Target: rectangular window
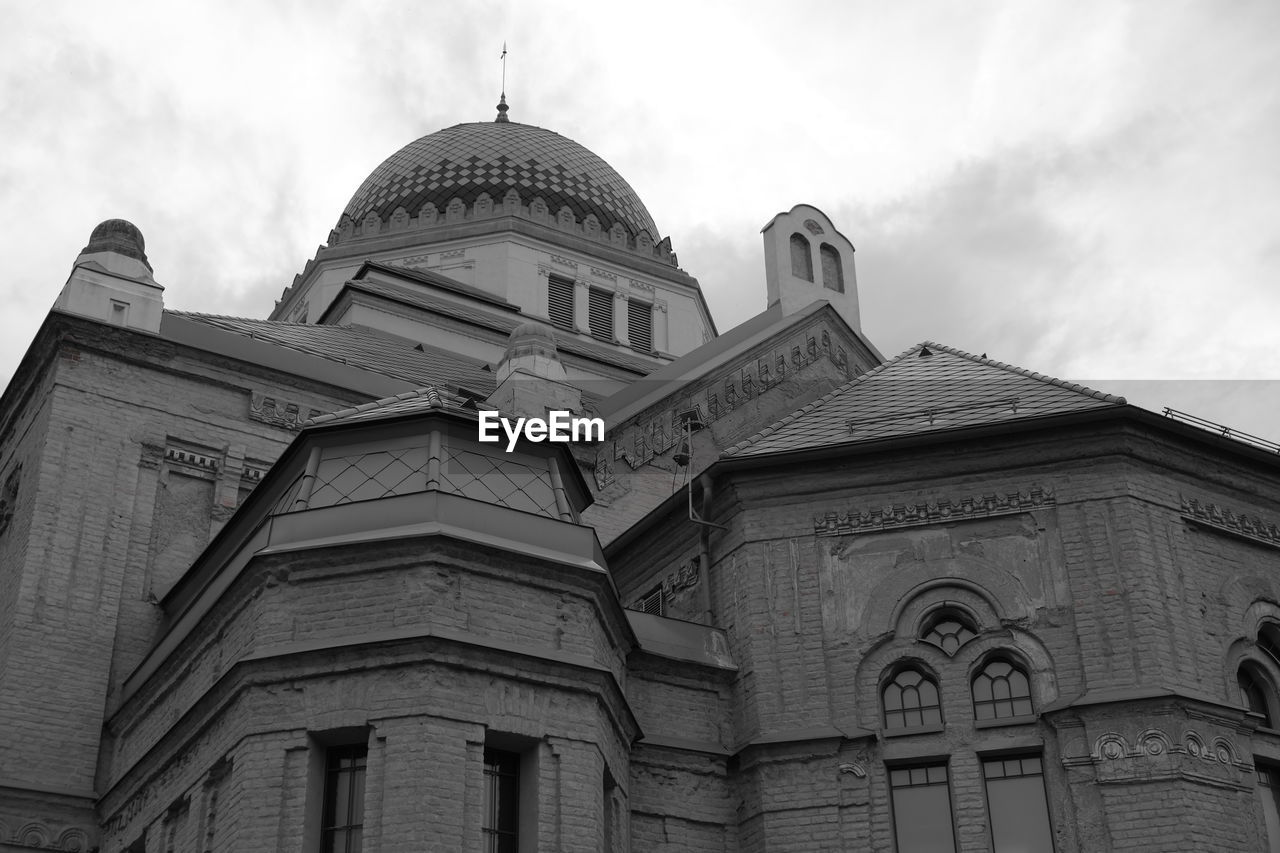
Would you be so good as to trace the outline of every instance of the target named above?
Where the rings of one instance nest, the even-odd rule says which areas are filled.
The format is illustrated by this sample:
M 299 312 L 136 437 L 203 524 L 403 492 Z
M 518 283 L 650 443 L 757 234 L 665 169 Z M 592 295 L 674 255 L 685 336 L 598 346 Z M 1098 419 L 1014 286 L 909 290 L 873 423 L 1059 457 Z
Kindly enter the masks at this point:
M 362 846 L 364 795 L 367 755 L 367 747 L 361 745 L 328 749 L 326 758 L 321 843 L 321 853 L 360 853 Z
M 985 760 L 983 768 L 994 853 L 1053 853 L 1054 848 L 1043 777 L 1042 761 L 1038 755 Z
M 1256 766 L 1259 782 L 1258 792 L 1261 802 L 1266 832 L 1267 847 L 1265 849 L 1271 853 L 1280 853 L 1280 767 L 1257 761 Z
M 483 848 L 486 853 L 518 853 L 519 843 L 519 783 L 521 756 L 517 753 L 486 748 L 484 754 L 484 799 Z
M 634 300 L 630 300 L 628 304 L 628 337 L 632 348 L 638 351 L 648 353 L 653 352 L 653 304 Z
M 615 341 L 614 332 L 614 316 L 613 312 L 614 292 L 593 287 L 588 289 L 589 296 L 588 309 L 590 333 L 595 338 L 611 343 Z
M 954 853 L 955 847 L 947 765 L 937 765 L 890 768 L 889 772 L 897 853 Z
M 548 314 L 550 322 L 554 327 L 571 331 L 574 329 L 574 289 L 575 285 L 572 280 L 550 275 L 548 279 Z

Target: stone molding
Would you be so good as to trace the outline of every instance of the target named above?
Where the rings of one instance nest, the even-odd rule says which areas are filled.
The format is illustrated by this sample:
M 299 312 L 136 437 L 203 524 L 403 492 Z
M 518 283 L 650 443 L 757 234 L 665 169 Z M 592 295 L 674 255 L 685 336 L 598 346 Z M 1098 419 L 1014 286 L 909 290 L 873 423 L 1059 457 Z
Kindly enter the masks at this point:
M 312 408 L 303 409 L 301 404 L 283 401 L 276 397 L 257 392 L 251 392 L 248 415 L 250 419 L 293 431 L 299 430 L 304 422 L 321 414 L 320 410 Z
M 634 471 L 654 458 L 671 450 L 682 436 L 679 413 L 696 409 L 704 425 L 712 423 L 820 360 L 828 361 L 836 366 L 846 378 L 850 378 L 849 359 L 843 347 L 832 343 L 831 333 L 824 323 L 816 323 L 774 344 L 771 350 L 731 362 L 698 386 L 693 393 L 673 400 L 654 413 L 622 425 L 612 433 L 618 437 L 607 441 L 598 447 L 594 472 L 597 487 L 603 489 L 615 481 L 613 463 L 621 459 Z M 655 310 L 666 312 L 668 306 L 661 300 L 655 300 Z
M 69 828 L 57 834 L 41 821 L 31 821 L 24 824 L 11 833 L 5 827 L 4 823 L 0 821 L 0 844 L 23 848 L 68 851 L 90 851 L 90 837 L 85 831 L 78 828 Z
M 844 516 L 831 512 L 822 517 L 815 518 L 814 527 L 816 536 L 844 536 L 878 532 L 884 530 L 941 524 L 967 520 L 1019 514 L 1056 505 L 1054 495 L 1040 487 L 1032 487 L 1026 493 L 1015 491 L 1002 495 L 997 493 L 917 504 L 894 504 L 859 512 L 851 511 Z
M 1074 767 L 1132 759 L 1149 760 L 1166 755 L 1211 765 L 1220 765 L 1253 773 L 1253 764 L 1241 758 L 1235 745 L 1226 737 L 1216 736 L 1207 745 L 1204 738 L 1195 731 L 1186 731 L 1181 741 L 1176 741 L 1161 729 L 1149 728 L 1139 733 L 1131 744 L 1121 733 L 1110 731 L 1096 737 L 1089 755 L 1063 757 L 1062 762 L 1065 767 Z
M 1274 548 L 1280 548 L 1280 528 L 1275 524 L 1266 522 L 1253 516 L 1239 514 L 1210 502 L 1204 502 L 1181 497 L 1181 515 L 1184 520 L 1212 530 Z

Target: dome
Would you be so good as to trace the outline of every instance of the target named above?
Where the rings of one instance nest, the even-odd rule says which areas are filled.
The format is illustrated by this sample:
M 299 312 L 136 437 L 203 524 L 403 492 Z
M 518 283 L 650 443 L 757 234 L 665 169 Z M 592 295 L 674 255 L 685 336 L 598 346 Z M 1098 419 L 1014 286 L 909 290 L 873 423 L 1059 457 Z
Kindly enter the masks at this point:
M 151 268 L 145 253 L 145 243 L 141 231 L 131 222 L 121 219 L 110 219 L 102 222 L 93 229 L 87 246 L 81 250 L 81 254 L 101 252 L 114 252 L 139 261 L 150 270 Z
M 655 223 L 636 193 L 610 165 L 586 148 L 552 131 L 512 122 L 480 122 L 455 125 L 423 137 L 405 146 L 377 167 L 361 185 L 344 210 L 344 216 L 357 223 L 373 211 L 385 222 L 401 206 L 413 217 L 429 202 L 442 211 L 452 198 L 460 198 L 469 208 L 482 193 L 487 193 L 498 208 L 509 189 L 516 189 L 525 205 L 540 196 L 553 216 L 566 204 L 579 221 L 594 213 L 603 232 L 620 222 L 632 237 L 645 230 L 656 243 L 659 237 Z

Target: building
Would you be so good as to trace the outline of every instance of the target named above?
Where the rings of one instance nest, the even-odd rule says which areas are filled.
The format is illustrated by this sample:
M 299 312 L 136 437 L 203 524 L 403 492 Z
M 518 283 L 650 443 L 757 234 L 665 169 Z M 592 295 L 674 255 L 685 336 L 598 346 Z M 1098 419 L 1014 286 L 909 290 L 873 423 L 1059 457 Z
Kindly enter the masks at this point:
M 458 125 L 414 141 L 374 170 L 266 320 L 168 311 L 138 228 L 116 219 L 95 228 L 0 403 L 0 850 L 207 851 L 1058 851 L 1280 850 L 1280 527 L 1280 464 L 1274 449 L 1131 407 L 1122 399 L 930 342 L 886 360 L 861 332 L 853 246 L 820 210 L 799 204 L 764 226 L 767 293 L 759 316 L 718 335 L 699 289 L 635 193 L 601 158 L 553 132 L 508 121 L 505 100 L 496 121 Z M 530 419 L 551 409 L 604 420 L 604 440 L 481 442 L 482 411 Z

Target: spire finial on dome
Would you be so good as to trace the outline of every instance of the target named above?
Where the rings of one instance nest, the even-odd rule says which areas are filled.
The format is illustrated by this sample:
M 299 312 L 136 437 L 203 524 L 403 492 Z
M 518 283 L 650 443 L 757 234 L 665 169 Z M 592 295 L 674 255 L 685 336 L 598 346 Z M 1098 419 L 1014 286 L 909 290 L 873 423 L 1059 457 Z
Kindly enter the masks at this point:
M 509 120 L 506 114 L 509 108 L 505 100 L 505 71 L 506 57 L 508 52 L 506 43 L 504 41 L 502 53 L 500 57 L 502 64 L 502 84 L 499 104 L 497 106 L 498 113 L 494 123 L 508 123 Z

